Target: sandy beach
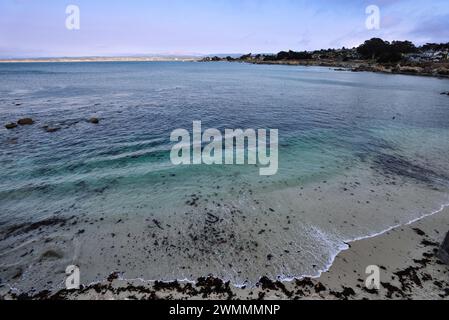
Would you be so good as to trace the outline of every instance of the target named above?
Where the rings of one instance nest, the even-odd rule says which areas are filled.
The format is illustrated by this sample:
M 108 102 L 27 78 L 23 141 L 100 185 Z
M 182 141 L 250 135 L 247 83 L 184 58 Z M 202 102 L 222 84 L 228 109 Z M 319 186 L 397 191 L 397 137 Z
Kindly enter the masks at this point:
M 165 283 L 161 282 L 146 282 L 138 280 L 129 281 L 121 279 L 119 274 L 113 274 L 104 282 L 89 285 L 78 290 L 64 290 L 51 294 L 45 291 L 32 296 L 15 294 L 13 290 L 3 287 L 1 291 L 1 299 L 73 299 L 78 300 L 91 299 L 98 300 L 121 299 L 162 299 L 171 300 L 175 299 L 190 300 L 212 299 L 225 300 L 274 300 L 367 299 L 426 299 L 445 300 L 449 299 L 449 266 L 443 264 L 435 255 L 448 230 L 449 220 L 449 209 L 446 208 L 440 212 L 408 225 L 402 226 L 375 237 L 350 243 L 350 248 L 340 253 L 329 270 L 316 279 L 305 278 L 284 282 L 274 282 L 264 278 L 255 287 L 237 288 L 218 279 L 210 278 L 200 278 L 196 283 L 180 282 Z M 381 290 L 368 290 L 365 285 L 365 268 L 370 265 L 378 265 L 381 270 Z

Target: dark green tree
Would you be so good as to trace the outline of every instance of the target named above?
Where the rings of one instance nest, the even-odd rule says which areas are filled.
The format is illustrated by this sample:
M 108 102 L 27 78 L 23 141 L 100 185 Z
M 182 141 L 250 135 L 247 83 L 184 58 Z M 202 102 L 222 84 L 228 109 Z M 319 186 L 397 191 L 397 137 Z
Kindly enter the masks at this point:
M 416 47 L 412 42 L 408 41 L 393 41 L 391 45 L 391 47 L 392 51 L 396 53 L 405 54 L 417 52 L 417 48 Z
M 389 43 L 382 40 L 383 39 L 377 38 L 372 38 L 372 39 L 365 41 L 365 43 L 361 45 L 357 48 L 357 51 L 363 58 L 368 59 L 375 59 L 380 57 L 382 53 L 384 53 L 387 49 L 389 47 Z

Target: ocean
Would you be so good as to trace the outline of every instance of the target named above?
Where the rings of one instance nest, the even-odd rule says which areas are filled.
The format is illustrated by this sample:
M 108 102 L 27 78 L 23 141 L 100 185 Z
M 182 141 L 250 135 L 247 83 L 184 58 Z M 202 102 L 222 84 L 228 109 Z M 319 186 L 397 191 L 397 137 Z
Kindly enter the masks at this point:
M 105 63 L 46 63 L 0 64 L 0 283 L 22 291 L 64 288 L 67 265 L 79 265 L 82 284 L 105 280 L 113 272 L 119 272 L 124 279 L 160 280 L 195 280 L 212 274 L 237 286 L 254 285 L 262 276 L 282 280 L 318 276 L 329 268 L 337 254 L 355 240 L 371 237 L 441 210 L 449 201 L 449 96 L 439 94 L 449 89 L 449 80 L 425 77 L 335 71 L 330 68 L 231 63 L 165 62 L 109 62 Z M 193 121 L 201 121 L 204 128 L 231 129 L 279 129 L 279 170 L 275 176 L 259 176 L 259 165 L 173 165 L 170 160 L 170 132 L 180 128 L 191 130 Z M 30 116 L 36 123 L 8 130 L 2 125 Z M 91 117 L 99 118 L 99 125 L 88 122 Z M 56 132 L 47 132 L 44 128 L 57 128 Z

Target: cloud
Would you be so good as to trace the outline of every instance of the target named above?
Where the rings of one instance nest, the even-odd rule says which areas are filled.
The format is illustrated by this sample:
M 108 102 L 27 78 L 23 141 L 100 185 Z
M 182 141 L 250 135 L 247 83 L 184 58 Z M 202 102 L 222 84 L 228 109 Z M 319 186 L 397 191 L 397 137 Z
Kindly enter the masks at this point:
M 426 39 L 430 42 L 449 42 L 449 14 L 436 16 L 418 23 L 409 34 L 412 36 L 421 38 Z
M 161 0 L 139 1 L 76 0 L 81 9 L 81 31 L 71 32 L 65 29 L 65 3 L 52 0 L 0 0 L 0 44 L 3 48 L 0 52 L 0 56 L 31 56 L 115 55 L 137 53 L 148 54 L 167 51 L 212 53 L 217 52 L 277 52 L 281 50 L 309 50 L 333 47 L 350 47 L 355 46 L 372 37 L 380 37 L 386 40 L 410 40 L 418 44 L 429 42 L 449 42 L 449 0 L 347 0 L 343 1 L 327 0 L 201 0 L 190 1 L 178 0 L 165 1 Z M 381 30 L 366 30 L 366 7 L 372 4 L 378 5 L 381 10 Z

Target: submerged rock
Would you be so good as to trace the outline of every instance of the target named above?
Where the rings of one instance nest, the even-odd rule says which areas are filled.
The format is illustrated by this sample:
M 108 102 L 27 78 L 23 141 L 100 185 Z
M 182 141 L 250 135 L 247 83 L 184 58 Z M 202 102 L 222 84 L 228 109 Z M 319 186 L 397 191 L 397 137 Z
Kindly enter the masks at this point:
M 44 126 L 43 128 L 46 132 L 51 133 L 58 131 L 62 128 L 59 127 L 55 127 L 53 128 L 48 126 Z
M 54 250 L 49 250 L 45 252 L 44 252 L 41 257 L 40 259 L 41 261 L 48 260 L 55 260 L 63 258 L 63 254 L 60 253 Z
M 30 125 L 34 124 L 34 121 L 30 118 L 22 118 L 24 119 L 20 119 L 18 122 L 19 125 Z
M 5 128 L 9 130 L 9 129 L 13 129 L 17 127 L 17 124 L 15 123 L 9 123 L 5 125 Z
M 444 241 L 440 248 L 438 253 L 438 257 L 446 264 L 449 265 L 449 231 Z

